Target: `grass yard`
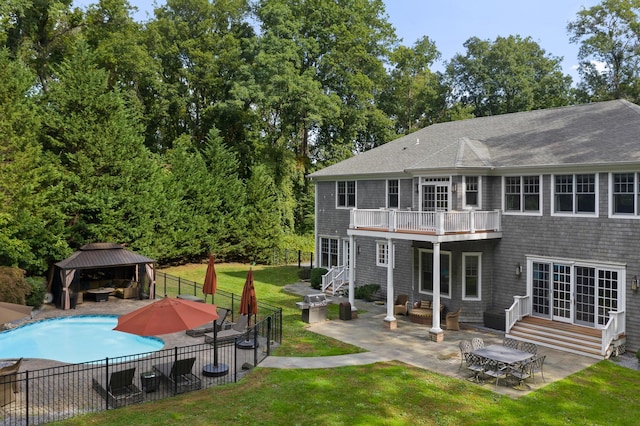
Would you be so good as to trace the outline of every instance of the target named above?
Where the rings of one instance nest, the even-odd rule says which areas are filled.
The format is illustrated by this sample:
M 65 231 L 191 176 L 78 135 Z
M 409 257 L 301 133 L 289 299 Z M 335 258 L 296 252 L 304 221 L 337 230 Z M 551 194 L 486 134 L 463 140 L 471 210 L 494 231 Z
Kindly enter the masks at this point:
M 215 387 L 163 400 L 80 417 L 55 424 L 66 425 L 243 425 L 373 425 L 472 425 L 491 424 L 514 425 L 636 425 L 640 416 L 640 402 L 637 397 L 640 373 L 608 361 L 604 361 L 516 400 L 493 393 L 489 388 L 399 363 L 382 363 L 325 370 L 276 370 L 257 368 L 236 384 Z M 281 355 L 297 355 L 302 356 L 343 353 L 357 349 L 306 331 L 295 304 L 299 296 L 285 294 L 282 290 L 283 285 L 297 280 L 297 268 L 271 268 L 255 266 L 253 271 L 258 299 L 284 308 L 284 343 Z M 219 289 L 240 293 L 249 266 L 243 265 L 221 265 L 217 268 Z M 170 269 L 166 272 L 201 282 L 207 265 L 189 265 Z

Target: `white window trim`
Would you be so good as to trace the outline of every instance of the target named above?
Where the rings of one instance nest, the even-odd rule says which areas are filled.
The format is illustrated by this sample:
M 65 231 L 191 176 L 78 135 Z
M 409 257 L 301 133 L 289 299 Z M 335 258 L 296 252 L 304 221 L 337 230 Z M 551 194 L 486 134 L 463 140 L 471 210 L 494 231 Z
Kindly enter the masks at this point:
M 357 181 L 355 180 L 340 180 L 335 182 L 335 203 L 336 209 L 350 209 L 357 208 L 357 196 L 358 188 Z M 345 182 L 346 185 L 349 182 L 354 182 L 355 191 L 354 195 L 355 199 L 354 202 L 354 206 L 340 206 L 338 203 L 339 196 L 338 187 L 338 183 L 341 182 Z
M 377 240 L 376 243 L 376 266 L 384 267 L 388 267 L 389 258 L 390 254 L 389 249 L 389 242 L 386 240 Z M 386 260 L 384 263 L 380 262 L 380 250 L 382 246 L 386 246 L 386 254 L 385 258 Z M 395 245 L 391 243 L 391 247 L 395 254 Z M 392 268 L 395 268 L 395 262 L 394 260 Z M 395 255 L 394 259 L 395 261 Z
M 385 182 L 386 191 L 385 192 L 385 204 L 386 208 L 391 209 L 399 209 L 401 208 L 400 189 L 401 185 L 400 183 L 400 179 L 387 179 Z M 398 185 L 398 191 L 397 195 L 398 199 L 398 205 L 395 207 L 390 207 L 389 204 L 389 181 L 390 181 L 393 180 L 397 181 Z M 357 190 L 357 186 L 356 184 L 356 188 Z
M 525 175 L 517 174 L 515 175 L 506 175 L 502 177 L 501 199 L 502 211 L 502 215 L 507 215 L 534 216 L 542 216 L 544 211 L 543 198 L 544 189 L 543 186 L 543 175 L 527 174 Z M 519 177 L 521 178 L 530 176 L 538 176 L 539 180 L 539 191 L 538 195 L 539 201 L 539 211 L 536 212 L 532 211 L 526 211 L 522 210 L 524 207 L 523 199 L 521 205 L 521 211 L 506 210 L 506 202 L 505 198 L 506 192 L 506 177 Z M 521 193 L 521 197 L 524 195 Z
M 422 253 L 424 252 L 429 253 L 433 258 L 433 249 L 419 249 L 419 253 L 418 286 L 418 290 L 420 294 L 433 295 L 433 292 L 425 291 L 422 290 L 423 285 L 422 284 Z M 440 250 L 440 255 L 448 255 L 449 261 L 448 267 L 449 273 L 449 293 L 447 294 L 441 292 L 439 297 L 446 299 L 451 299 L 452 281 L 452 273 L 451 269 L 452 259 L 452 251 L 444 251 Z M 441 271 L 442 269 L 442 263 L 441 265 Z
M 467 176 L 463 176 L 462 187 L 462 196 L 463 208 L 469 210 L 482 210 L 482 176 L 468 176 L 471 177 L 476 177 L 478 180 L 478 191 L 477 189 L 478 202 L 477 206 L 475 205 L 467 205 L 466 196 L 466 182 Z
M 482 252 L 463 252 L 462 255 L 462 300 L 477 301 L 482 300 Z M 466 261 L 467 257 L 478 257 L 478 279 L 477 286 L 478 296 L 473 297 L 469 296 L 466 296 Z
M 618 219 L 640 219 L 640 206 L 638 206 L 638 192 L 640 191 L 639 176 L 638 171 L 622 171 L 614 173 L 610 172 L 608 175 L 608 217 Z M 613 186 L 613 175 L 621 173 L 632 173 L 635 175 L 634 180 L 634 214 L 628 214 L 614 213 L 613 208 L 614 201 Z
M 555 175 L 551 175 L 551 179 L 550 184 L 551 188 L 550 195 L 551 216 L 576 217 L 588 217 L 590 218 L 599 217 L 599 173 L 559 173 Z M 574 177 L 574 187 L 575 185 L 575 175 L 580 175 L 590 174 L 595 175 L 595 213 L 585 213 L 555 212 L 555 180 L 556 176 L 566 175 L 570 175 Z M 574 197 L 577 195 L 574 191 L 573 195 Z M 574 200 L 574 209 L 575 207 L 575 198 Z
M 320 247 L 320 251 L 319 264 L 321 268 L 330 269 L 334 267 L 340 266 L 339 264 L 341 259 L 340 246 L 340 239 L 334 236 L 324 235 L 320 235 L 319 238 Z M 337 259 L 338 265 L 333 266 L 322 264 L 323 259 L 322 258 L 323 253 L 322 250 L 323 246 L 322 245 L 322 240 L 324 239 L 331 240 L 335 240 L 337 243 Z M 331 256 L 331 251 L 329 251 L 329 259 Z

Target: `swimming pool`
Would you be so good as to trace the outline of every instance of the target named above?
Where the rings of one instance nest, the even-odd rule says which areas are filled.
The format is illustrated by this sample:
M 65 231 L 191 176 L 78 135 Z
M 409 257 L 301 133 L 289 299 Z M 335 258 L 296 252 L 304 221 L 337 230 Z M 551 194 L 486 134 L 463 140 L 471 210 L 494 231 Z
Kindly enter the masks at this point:
M 0 359 L 7 358 L 39 358 L 55 360 L 70 363 L 78 363 L 136 354 L 161 350 L 164 346 L 164 341 L 154 337 L 144 337 L 113 330 L 117 323 L 117 315 L 82 315 L 50 319 L 35 322 L 0 333 Z

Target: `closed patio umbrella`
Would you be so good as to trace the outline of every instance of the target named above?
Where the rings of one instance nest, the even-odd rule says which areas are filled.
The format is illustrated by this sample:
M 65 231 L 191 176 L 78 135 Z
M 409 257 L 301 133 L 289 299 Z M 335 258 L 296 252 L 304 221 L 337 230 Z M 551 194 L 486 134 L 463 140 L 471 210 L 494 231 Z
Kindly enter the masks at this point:
M 216 304 L 211 305 L 180 299 L 166 297 L 160 300 L 133 311 L 118 318 L 118 325 L 113 329 L 142 336 L 154 336 L 192 329 L 200 326 L 208 322 L 215 321 L 218 317 Z
M 5 302 L 0 302 L 0 324 L 3 324 L 25 318 L 30 316 L 33 308 L 29 306 Z
M 206 295 L 212 295 L 212 304 L 213 302 L 213 297 L 217 289 L 217 278 L 215 270 L 215 258 L 213 254 L 210 254 L 209 260 L 205 276 L 205 278 L 202 290 L 205 295 L 205 302 L 206 300 Z
M 240 309 L 239 311 L 241 315 L 248 315 L 247 324 L 250 325 L 251 316 L 254 315 L 254 324 L 255 326 L 258 310 L 257 300 L 255 291 L 253 273 L 251 268 L 247 275 L 247 276 L 242 292 Z M 238 343 L 236 347 L 243 349 L 250 349 L 255 348 L 259 343 L 247 335 L 247 339 Z
M 213 364 L 208 364 L 203 367 L 203 375 L 210 377 L 221 377 L 229 373 L 229 367 L 225 364 L 218 362 L 217 341 L 217 326 L 214 320 L 213 327 L 213 336 L 214 356 L 214 360 Z M 209 261 L 206 272 L 203 287 L 203 292 L 205 295 L 205 302 L 206 300 L 206 294 L 212 294 L 212 304 L 214 300 L 213 298 L 217 288 L 217 278 L 215 270 L 215 258 L 212 253 L 209 258 Z

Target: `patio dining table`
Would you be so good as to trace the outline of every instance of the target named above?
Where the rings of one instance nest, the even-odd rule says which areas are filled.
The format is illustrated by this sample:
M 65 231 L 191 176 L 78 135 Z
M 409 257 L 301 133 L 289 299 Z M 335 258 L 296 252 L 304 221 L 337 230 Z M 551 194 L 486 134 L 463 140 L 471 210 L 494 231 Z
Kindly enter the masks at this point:
M 535 356 L 531 353 L 507 347 L 501 345 L 491 345 L 472 351 L 472 354 L 488 359 L 511 365 L 517 364 L 527 360 Z

